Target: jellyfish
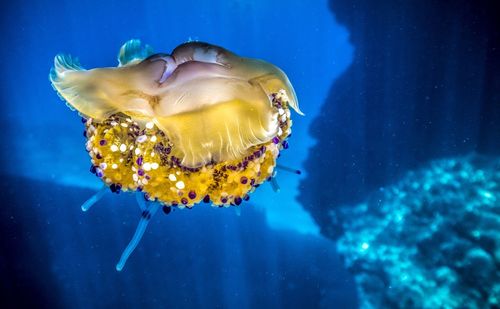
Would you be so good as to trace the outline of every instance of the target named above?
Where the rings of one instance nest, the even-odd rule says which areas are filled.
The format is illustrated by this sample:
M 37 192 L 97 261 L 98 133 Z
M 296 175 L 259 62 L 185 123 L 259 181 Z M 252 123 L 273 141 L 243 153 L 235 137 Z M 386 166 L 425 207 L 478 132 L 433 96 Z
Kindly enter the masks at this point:
M 120 272 L 142 237 L 151 217 L 161 208 L 167 215 L 174 208 L 191 208 L 198 203 L 209 203 L 215 207 L 239 207 L 264 181 L 269 181 L 276 192 L 280 189 L 275 179 L 277 169 L 299 173 L 300 171 L 276 164 L 280 151 L 288 148 L 288 139 L 291 133 L 291 109 L 301 115 L 295 91 L 285 73 L 275 66 L 265 61 L 241 57 L 221 47 L 201 42 L 187 42 L 176 47 L 171 54 L 155 53 L 150 46 L 141 44 L 140 40 L 130 40 L 121 47 L 118 57 L 118 66 L 85 70 L 76 58 L 66 55 L 56 55 L 49 77 L 52 86 L 71 109 L 78 111 L 85 126 L 86 148 L 91 158 L 91 172 L 103 181 L 103 187 L 82 205 L 82 210 L 87 211 L 107 192 L 133 192 L 142 211 L 140 220 L 134 236 L 122 254 L 116 268 Z

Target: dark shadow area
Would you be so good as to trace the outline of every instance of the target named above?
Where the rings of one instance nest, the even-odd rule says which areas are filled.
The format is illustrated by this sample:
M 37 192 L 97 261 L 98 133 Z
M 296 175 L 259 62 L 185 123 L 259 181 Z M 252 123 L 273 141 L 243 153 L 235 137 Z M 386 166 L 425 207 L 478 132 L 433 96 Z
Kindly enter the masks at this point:
M 54 279 L 48 262 L 52 259 L 49 253 L 45 248 L 50 241 L 43 231 L 43 223 L 33 209 L 41 205 L 33 205 L 26 197 L 26 193 L 31 184 L 22 183 L 28 187 L 15 187 L 20 183 L 14 182 L 9 186 L 4 186 L 0 192 L 1 205 L 0 210 L 0 277 L 0 295 L 2 308 L 63 308 L 60 296 L 61 291 Z
M 121 273 L 115 271 L 115 264 L 134 231 L 141 213 L 132 195 L 107 193 L 104 199 L 86 213 L 81 212 L 79 205 L 93 193 L 88 190 L 63 186 L 47 182 L 9 177 L 9 186 L 1 192 L 2 206 L 0 212 L 1 249 L 2 303 L 11 307 L 84 308 L 265 308 L 330 308 L 335 305 L 344 308 L 356 308 L 356 294 L 352 277 L 344 270 L 340 259 L 330 241 L 314 236 L 305 236 L 293 232 L 272 230 L 268 227 L 263 214 L 257 211 L 249 204 L 243 206 L 241 216 L 236 215 L 234 209 L 217 209 L 203 204 L 191 210 L 176 210 L 166 216 L 161 212 L 154 217 L 142 241 Z
M 337 224 L 332 224 L 327 212 L 341 205 L 359 202 L 371 191 L 394 181 L 406 171 L 432 159 L 469 153 L 500 154 L 500 69 L 498 9 L 494 1 L 427 1 L 330 1 L 330 7 L 339 22 L 348 28 L 355 51 L 353 64 L 333 85 L 323 108 L 323 113 L 315 120 L 310 132 L 319 143 L 311 149 L 306 166 L 308 177 L 302 182 L 299 200 L 313 215 L 327 236 L 336 237 L 342 232 Z

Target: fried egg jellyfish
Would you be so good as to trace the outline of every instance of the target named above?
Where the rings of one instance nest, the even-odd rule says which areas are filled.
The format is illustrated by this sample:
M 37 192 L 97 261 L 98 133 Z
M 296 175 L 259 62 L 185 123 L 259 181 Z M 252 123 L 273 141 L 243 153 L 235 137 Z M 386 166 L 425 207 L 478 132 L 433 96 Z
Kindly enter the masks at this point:
M 65 55 L 57 55 L 49 77 L 53 87 L 70 108 L 79 112 L 85 125 L 86 148 L 91 158 L 91 171 L 104 182 L 103 188 L 82 205 L 82 210 L 86 211 L 101 198 L 108 189 L 116 193 L 123 191 L 135 192 L 142 215 L 134 235 L 115 268 L 120 272 L 140 240 L 151 217 L 161 208 L 167 215 L 173 207 L 190 208 L 201 202 L 210 203 L 215 207 L 239 206 L 262 182 L 269 181 L 276 192 L 280 189 L 274 178 L 277 168 L 295 173 L 301 172 L 276 164 L 280 151 L 287 148 L 292 124 L 290 108 L 302 116 L 293 87 L 285 74 L 276 66 L 260 60 L 240 57 L 220 47 L 200 42 L 189 42 L 176 47 L 171 54 L 154 54 L 150 46 L 141 46 L 140 40 L 130 40 L 121 47 L 118 57 L 119 67 L 84 70 L 76 59 Z

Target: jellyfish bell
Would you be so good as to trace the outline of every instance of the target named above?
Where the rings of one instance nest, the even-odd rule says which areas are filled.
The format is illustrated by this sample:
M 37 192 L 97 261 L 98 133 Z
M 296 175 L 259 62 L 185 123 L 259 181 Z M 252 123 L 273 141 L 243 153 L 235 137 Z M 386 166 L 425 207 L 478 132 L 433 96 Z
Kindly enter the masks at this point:
M 72 109 L 76 109 L 85 119 L 87 143 L 86 147 L 92 159 L 91 171 L 104 181 L 103 188 L 83 204 L 82 210 L 86 211 L 99 200 L 108 188 L 113 192 L 129 191 L 137 192 L 137 200 L 142 212 L 141 220 L 134 236 L 124 252 L 116 268 L 120 271 L 142 236 L 150 218 L 161 207 L 169 214 L 171 207 L 190 208 L 201 201 L 220 207 L 239 206 L 262 183 L 269 179 L 276 192 L 280 189 L 274 178 L 276 174 L 275 168 L 297 171 L 275 164 L 280 151 L 287 148 L 292 123 L 290 108 L 302 115 L 292 86 L 285 73 L 275 66 L 262 60 L 240 57 L 220 47 L 200 42 L 189 42 L 176 47 L 171 54 L 154 54 L 150 46 L 142 46 L 139 40 L 131 40 L 123 45 L 118 56 L 119 66 L 85 70 L 74 57 L 58 55 L 50 75 L 50 80 L 54 88 Z

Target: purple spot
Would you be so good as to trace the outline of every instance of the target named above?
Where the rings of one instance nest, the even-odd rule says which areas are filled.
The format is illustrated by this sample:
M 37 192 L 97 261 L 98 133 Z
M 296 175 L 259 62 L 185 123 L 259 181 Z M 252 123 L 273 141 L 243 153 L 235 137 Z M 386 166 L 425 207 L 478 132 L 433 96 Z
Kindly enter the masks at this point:
M 211 196 L 207 195 L 203 198 L 203 202 L 205 203 L 209 203 L 210 201 L 210 197 Z
M 144 176 L 144 170 L 140 169 L 138 169 L 138 172 L 137 172 L 139 176 Z
M 136 161 L 136 163 L 140 166 L 142 166 L 143 160 L 142 156 L 139 156 Z
M 242 203 L 242 199 L 240 197 L 236 197 L 234 200 L 234 202 L 236 205 L 240 205 Z
M 185 205 L 189 203 L 188 202 L 187 198 L 182 198 L 181 201 L 181 203 Z
M 97 159 L 102 159 L 102 155 L 99 153 L 97 153 L 96 156 Z
M 246 184 L 248 182 L 248 178 L 244 176 L 243 175 L 240 179 L 240 181 L 242 184 Z
M 99 144 L 102 146 L 106 145 L 107 143 L 108 142 L 104 139 L 100 140 Z
M 163 212 L 168 215 L 171 211 L 172 210 L 171 207 L 164 205 L 162 208 Z
M 188 194 L 189 198 L 191 199 L 195 199 L 196 197 L 196 193 L 194 191 L 190 191 Z
M 274 144 L 278 144 L 280 141 L 278 137 L 274 137 L 272 140 Z
M 228 199 L 226 197 L 222 197 L 221 200 L 222 203 L 225 204 L 227 203 Z
M 287 141 L 285 141 L 287 140 L 283 141 L 282 145 L 284 149 L 288 149 L 289 145 Z

